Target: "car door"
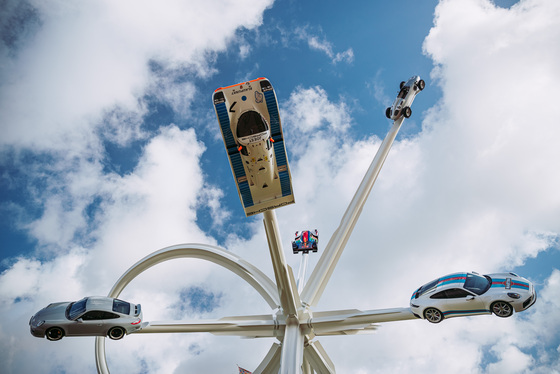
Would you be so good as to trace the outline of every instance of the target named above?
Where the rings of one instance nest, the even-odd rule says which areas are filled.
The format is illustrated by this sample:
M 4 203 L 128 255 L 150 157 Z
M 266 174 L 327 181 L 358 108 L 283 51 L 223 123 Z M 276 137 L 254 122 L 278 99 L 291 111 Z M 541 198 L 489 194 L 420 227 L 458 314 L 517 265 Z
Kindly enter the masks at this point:
M 436 300 L 439 305 L 439 308 L 446 318 L 457 316 L 461 316 L 479 314 L 484 314 L 489 312 L 484 307 L 482 300 L 480 298 L 466 290 L 461 288 L 453 288 L 441 291 L 431 296 L 432 299 Z
M 69 326 L 68 333 L 70 335 L 75 335 L 90 336 L 103 335 L 102 331 L 104 323 L 103 319 L 104 315 L 104 311 L 96 311 L 95 310 L 86 312 L 77 319 Z

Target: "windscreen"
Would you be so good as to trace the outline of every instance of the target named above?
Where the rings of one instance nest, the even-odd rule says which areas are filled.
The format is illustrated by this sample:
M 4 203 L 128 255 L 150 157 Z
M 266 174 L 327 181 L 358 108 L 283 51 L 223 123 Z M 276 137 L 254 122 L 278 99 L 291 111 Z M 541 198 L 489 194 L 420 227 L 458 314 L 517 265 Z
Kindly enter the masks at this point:
M 67 311 L 67 318 L 71 320 L 75 320 L 77 318 L 86 311 L 86 308 L 87 298 L 85 298 L 81 300 L 76 302 L 71 303 Z
M 267 131 L 268 127 L 262 117 L 258 112 L 254 111 L 247 111 L 241 115 L 238 122 L 237 131 L 237 137 L 240 138 L 261 133 Z

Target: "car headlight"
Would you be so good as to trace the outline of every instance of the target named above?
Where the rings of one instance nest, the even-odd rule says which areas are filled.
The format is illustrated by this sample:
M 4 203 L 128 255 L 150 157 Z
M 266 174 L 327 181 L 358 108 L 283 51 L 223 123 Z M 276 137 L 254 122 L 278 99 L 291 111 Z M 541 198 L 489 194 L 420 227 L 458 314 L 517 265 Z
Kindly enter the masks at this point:
M 45 322 L 46 321 L 42 320 L 36 323 L 36 327 L 38 327 L 44 324 Z
M 419 306 L 414 304 L 411 304 L 411 307 L 418 308 L 419 308 Z
M 507 293 L 507 295 L 511 298 L 515 299 L 519 299 L 520 297 L 521 296 L 517 293 Z

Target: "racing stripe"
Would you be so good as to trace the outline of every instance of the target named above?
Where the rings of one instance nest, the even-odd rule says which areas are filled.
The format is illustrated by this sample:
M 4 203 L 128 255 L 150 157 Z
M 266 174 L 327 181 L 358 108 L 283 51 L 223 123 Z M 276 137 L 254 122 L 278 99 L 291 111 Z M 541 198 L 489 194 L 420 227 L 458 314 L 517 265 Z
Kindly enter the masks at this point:
M 464 283 L 466 279 L 466 273 L 459 273 L 457 274 L 453 274 L 449 276 L 442 278 L 438 281 L 437 286 L 440 286 L 453 283 Z
M 529 284 L 525 282 L 519 281 L 513 281 L 512 279 L 511 284 L 511 288 L 516 288 L 520 289 L 529 290 L 530 288 Z M 491 287 L 494 288 L 502 287 L 506 288 L 506 279 L 504 278 L 496 278 L 492 280 L 492 283 Z
M 455 310 L 443 312 L 443 315 L 446 316 L 467 315 L 478 314 L 490 314 L 491 312 L 490 310 L 484 309 L 476 309 L 474 310 Z

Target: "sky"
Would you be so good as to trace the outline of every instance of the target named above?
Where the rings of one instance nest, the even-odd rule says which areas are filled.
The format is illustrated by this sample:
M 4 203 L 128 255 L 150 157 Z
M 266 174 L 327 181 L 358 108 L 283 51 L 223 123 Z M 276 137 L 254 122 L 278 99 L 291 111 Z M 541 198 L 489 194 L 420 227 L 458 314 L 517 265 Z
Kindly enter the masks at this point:
M 211 100 L 215 88 L 266 76 L 276 90 L 289 160 L 296 203 L 276 210 L 286 259 L 297 275 L 300 258 L 290 253 L 290 243 L 296 230 L 319 229 L 319 251 L 329 240 L 391 124 L 384 114 L 398 91 L 399 82 L 420 74 L 427 86 L 415 99 L 410 119 L 405 120 L 345 250 L 315 310 L 407 307 L 413 290 L 436 277 L 459 271 L 497 272 L 514 271 L 534 282 L 539 298 L 531 309 L 503 320 L 491 315 L 450 319 L 436 325 L 420 320 L 385 323 L 374 334 L 318 338 L 340 373 L 497 373 L 560 373 L 560 173 L 560 128 L 553 112 L 560 99 L 560 3 L 555 0 L 465 0 L 369 2 L 356 1 L 224 0 L 109 1 L 5 0 L 0 11 L 0 364 L 4 373 L 60 373 L 95 372 L 94 338 L 67 338 L 55 343 L 30 336 L 28 318 L 51 302 L 76 300 L 89 295 L 106 295 L 121 275 L 141 258 L 164 247 L 185 243 L 215 244 L 244 258 L 274 278 L 261 215 L 246 218 L 237 194 Z M 244 281 L 214 264 L 184 259 L 157 265 L 134 280 L 121 294 L 122 299 L 142 304 L 145 320 L 175 320 L 272 313 L 264 299 Z M 111 372 L 164 373 L 235 373 L 238 365 L 254 371 L 275 339 L 244 339 L 203 334 L 139 335 L 106 344 Z M 320 256 L 310 254 L 308 275 Z

